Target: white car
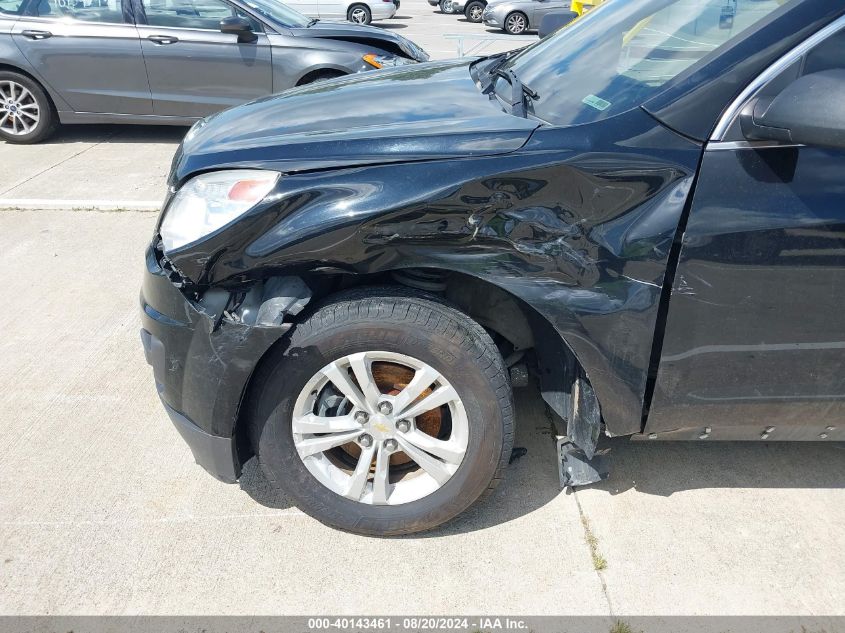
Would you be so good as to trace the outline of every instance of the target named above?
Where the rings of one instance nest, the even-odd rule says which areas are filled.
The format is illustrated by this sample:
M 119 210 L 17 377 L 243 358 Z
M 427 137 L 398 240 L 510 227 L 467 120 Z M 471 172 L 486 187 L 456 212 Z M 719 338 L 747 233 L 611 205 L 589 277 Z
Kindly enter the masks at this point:
M 351 22 L 362 24 L 368 24 L 372 21 L 393 18 L 398 8 L 399 2 L 394 0 L 288 0 L 284 3 L 307 16 L 315 19 L 336 20 L 347 20 Z

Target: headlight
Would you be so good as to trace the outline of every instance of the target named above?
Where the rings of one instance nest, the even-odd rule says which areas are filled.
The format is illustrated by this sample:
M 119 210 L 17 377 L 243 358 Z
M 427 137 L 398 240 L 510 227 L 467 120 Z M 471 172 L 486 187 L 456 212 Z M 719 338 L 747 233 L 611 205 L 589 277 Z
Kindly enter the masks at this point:
M 391 67 L 417 63 L 413 60 L 399 56 L 391 55 L 369 54 L 363 56 L 363 60 L 375 68 Z
M 278 182 L 280 173 L 271 171 L 243 169 L 211 172 L 197 176 L 188 181 L 175 195 L 166 209 L 160 228 L 164 251 L 168 252 L 195 241 L 221 228 L 248 211 L 262 201 Z

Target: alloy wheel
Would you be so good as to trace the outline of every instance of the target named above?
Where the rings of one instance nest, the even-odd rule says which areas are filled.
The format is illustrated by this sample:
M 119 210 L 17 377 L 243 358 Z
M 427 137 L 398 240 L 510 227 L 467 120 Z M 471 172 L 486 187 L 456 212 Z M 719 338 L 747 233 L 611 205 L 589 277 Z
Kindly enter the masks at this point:
M 359 7 L 352 10 L 351 15 L 351 21 L 355 23 L 361 24 L 365 24 L 367 20 L 367 12 L 363 8 Z
M 475 4 L 470 11 L 470 16 L 469 16 L 472 21 L 477 22 L 481 20 L 483 12 L 483 8 Z
M 24 86 L 14 81 L 7 81 L 0 82 L 0 130 L 15 136 L 20 136 L 29 134 L 37 128 L 41 119 L 40 108 L 33 94 Z
M 361 503 L 377 505 L 397 505 L 418 500 L 440 489 L 457 471 L 467 451 L 469 436 L 468 416 L 458 393 L 440 373 L 425 363 L 409 356 L 392 352 L 373 351 L 348 355 L 326 365 L 306 383 L 295 402 L 292 420 L 293 441 L 298 455 L 309 471 L 321 484 L 338 494 Z
M 522 14 L 516 13 L 509 16 L 506 21 L 506 27 L 509 33 L 514 34 L 522 34 L 527 28 L 527 22 L 525 18 Z

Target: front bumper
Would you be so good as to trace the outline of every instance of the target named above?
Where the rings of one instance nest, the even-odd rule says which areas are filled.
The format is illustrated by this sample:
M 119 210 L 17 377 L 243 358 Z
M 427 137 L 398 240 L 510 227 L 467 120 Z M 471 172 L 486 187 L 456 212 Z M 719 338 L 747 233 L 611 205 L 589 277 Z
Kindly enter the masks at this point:
M 196 462 L 219 480 L 231 483 L 237 481 L 241 468 L 235 437 L 235 427 L 242 398 L 253 370 L 264 353 L 290 328 L 290 324 L 264 327 L 252 326 L 222 318 L 222 307 L 218 314 L 208 305 L 187 300 L 159 264 L 155 251 L 151 248 L 147 251 L 146 266 L 140 297 L 142 326 L 141 337 L 148 363 L 152 365 L 157 391 L 170 418 L 192 450 Z
M 382 20 L 391 18 L 397 13 L 397 5 L 393 2 L 384 2 L 379 0 L 370 4 L 372 20 Z
M 503 18 L 499 18 L 496 14 L 490 13 L 485 12 L 482 16 L 482 21 L 485 26 L 490 26 L 498 28 L 503 28 L 504 23 Z

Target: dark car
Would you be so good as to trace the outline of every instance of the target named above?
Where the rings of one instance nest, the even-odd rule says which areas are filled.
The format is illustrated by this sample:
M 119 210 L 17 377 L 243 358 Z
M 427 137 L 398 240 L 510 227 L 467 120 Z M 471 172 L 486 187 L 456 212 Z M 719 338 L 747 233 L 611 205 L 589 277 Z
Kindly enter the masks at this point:
M 36 143 L 48 137 L 59 123 L 124 123 L 190 125 L 198 119 L 219 110 L 298 85 L 352 73 L 429 60 L 427 54 L 409 40 L 385 30 L 363 25 L 319 22 L 304 16 L 275 0 L 1 0 L 0 15 L 0 138 L 15 143 Z
M 164 406 L 201 465 L 224 482 L 238 479 L 243 462 L 255 454 L 272 484 L 284 488 L 302 509 L 330 525 L 366 534 L 398 534 L 431 528 L 460 513 L 499 484 L 511 455 L 515 425 L 512 391 L 532 371 L 560 429 L 558 448 L 564 485 L 588 484 L 605 475 L 603 435 L 648 440 L 845 440 L 845 204 L 845 6 L 825 0 L 739 2 L 727 21 L 722 0 L 608 2 L 567 28 L 522 51 L 479 59 L 424 64 L 324 82 L 226 111 L 194 126 L 175 157 L 167 200 L 149 250 L 141 298 L 144 344 Z

